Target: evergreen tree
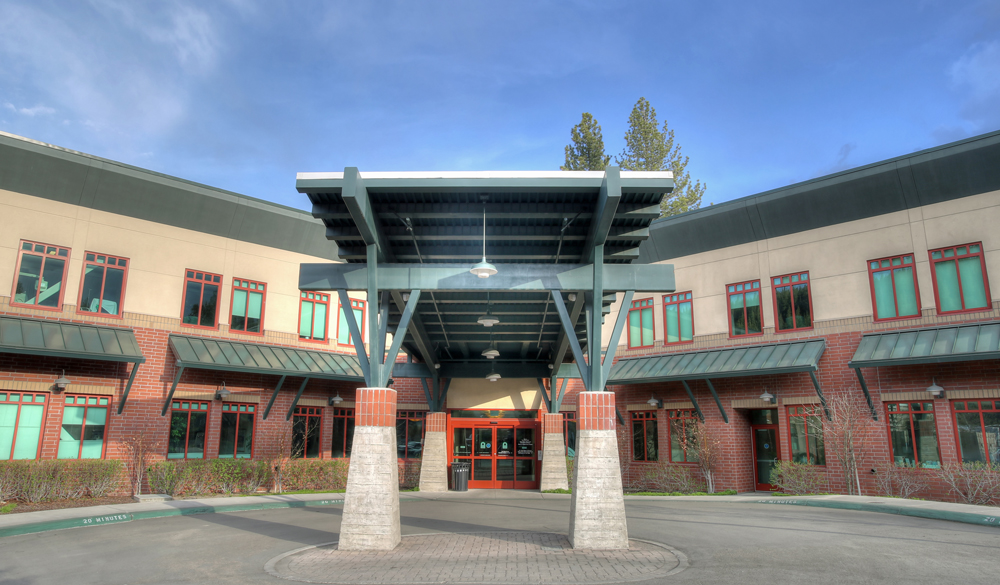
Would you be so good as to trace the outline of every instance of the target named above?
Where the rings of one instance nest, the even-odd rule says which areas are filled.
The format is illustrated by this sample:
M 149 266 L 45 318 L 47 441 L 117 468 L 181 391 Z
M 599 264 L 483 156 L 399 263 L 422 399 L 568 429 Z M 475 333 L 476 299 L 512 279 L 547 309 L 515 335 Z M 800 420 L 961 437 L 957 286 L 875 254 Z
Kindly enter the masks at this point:
M 600 126 L 590 113 L 583 113 L 581 122 L 572 128 L 571 133 L 572 145 L 565 146 L 565 164 L 559 168 L 562 170 L 605 170 L 610 160 L 610 156 L 606 155 Z
M 629 128 L 625 136 L 626 146 L 616 161 L 623 170 L 646 171 L 658 171 L 669 170 L 673 172 L 675 187 L 672 193 L 664 197 L 660 202 L 661 216 L 674 215 L 699 208 L 706 188 L 700 181 L 691 182 L 690 174 L 685 170 L 690 158 L 682 155 L 680 144 L 675 145 L 674 132 L 665 121 L 659 130 L 655 110 L 645 98 L 640 98 L 629 117 Z

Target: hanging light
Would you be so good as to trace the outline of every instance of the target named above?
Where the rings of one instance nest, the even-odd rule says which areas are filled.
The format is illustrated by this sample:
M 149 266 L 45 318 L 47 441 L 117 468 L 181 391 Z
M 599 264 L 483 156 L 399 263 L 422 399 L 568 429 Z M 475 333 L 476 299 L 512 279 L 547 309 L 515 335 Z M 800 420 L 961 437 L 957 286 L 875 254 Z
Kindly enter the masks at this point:
M 486 379 L 492 382 L 496 382 L 497 380 L 501 379 L 501 375 L 495 372 L 495 366 L 491 365 L 491 373 L 486 376 Z
M 652 395 L 651 394 L 651 398 L 646 402 L 651 406 L 656 407 L 661 407 L 662 403 L 663 402 L 659 400 Z
M 758 397 L 763 401 L 770 404 L 775 404 L 776 400 L 774 395 L 770 393 L 765 389 L 764 393 Z
M 62 375 L 53 382 L 58 391 L 64 390 L 67 386 L 71 384 L 71 380 L 65 377 L 65 370 L 62 370 Z
M 498 270 L 495 266 L 487 261 L 485 252 L 486 250 L 486 206 L 484 201 L 483 214 L 483 251 L 482 260 L 471 268 L 470 272 L 480 278 L 488 278 L 492 275 L 497 274 Z
M 217 400 L 223 400 L 232 393 L 226 388 L 225 381 L 223 381 L 222 386 L 216 393 L 214 399 Z
M 491 327 L 499 323 L 499 319 L 491 314 L 490 307 L 490 301 L 489 292 L 487 292 L 487 313 L 477 319 L 477 322 L 485 327 Z
M 490 338 L 490 345 L 487 349 L 482 352 L 482 355 L 488 359 L 494 359 L 500 355 L 495 342 L 491 331 Z
M 932 385 L 925 390 L 935 398 L 940 398 L 943 396 L 945 389 L 942 387 L 936 384 L 936 380 L 932 377 Z
M 341 403 L 342 403 L 344 399 L 340 396 L 338 391 L 336 396 L 329 398 L 329 405 L 332 406 L 337 406 Z

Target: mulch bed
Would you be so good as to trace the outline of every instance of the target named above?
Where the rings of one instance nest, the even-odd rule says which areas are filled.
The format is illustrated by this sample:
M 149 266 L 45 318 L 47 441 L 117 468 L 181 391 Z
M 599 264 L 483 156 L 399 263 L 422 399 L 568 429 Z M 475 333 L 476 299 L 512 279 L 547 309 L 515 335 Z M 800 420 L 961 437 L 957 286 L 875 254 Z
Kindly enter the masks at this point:
M 13 514 L 25 512 L 83 507 L 105 505 L 117 505 L 134 502 L 130 496 L 110 496 L 99 498 L 87 498 L 47 501 L 31 504 L 18 502 L 16 506 L 12 511 L 8 512 Z

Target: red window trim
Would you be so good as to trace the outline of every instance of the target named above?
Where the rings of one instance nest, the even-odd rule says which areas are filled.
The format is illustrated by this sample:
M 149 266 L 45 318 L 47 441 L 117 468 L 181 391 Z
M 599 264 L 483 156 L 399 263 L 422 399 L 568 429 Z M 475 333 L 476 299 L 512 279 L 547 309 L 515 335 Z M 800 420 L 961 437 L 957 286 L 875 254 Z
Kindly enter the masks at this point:
M 338 407 L 333 409 L 331 416 L 332 419 L 342 418 L 340 419 L 355 419 L 355 408 L 344 408 Z M 345 457 L 333 457 L 332 452 L 333 440 L 336 436 L 331 436 L 331 458 L 336 459 L 349 459 L 350 455 L 346 453 L 347 441 L 347 426 L 345 421 L 343 443 L 345 453 Z M 336 424 L 334 419 L 332 427 L 335 428 Z
M 630 430 L 629 439 L 632 447 L 634 450 L 634 431 L 632 427 L 637 421 L 641 421 L 643 425 L 643 438 L 646 434 L 646 424 L 650 421 L 656 422 L 657 440 L 657 459 L 653 460 L 648 459 L 645 440 L 643 443 L 643 459 L 635 459 L 635 452 L 632 453 L 631 464 L 658 464 L 661 459 L 661 451 L 659 443 L 659 422 L 658 411 L 654 410 L 642 410 L 640 411 L 632 411 L 630 418 L 629 432 Z M 647 415 L 652 412 L 652 416 Z
M 360 333 L 363 341 L 365 334 L 365 325 L 367 313 L 367 304 L 366 300 L 350 298 L 352 305 L 352 310 L 358 308 L 362 310 L 362 316 L 360 320 Z M 340 332 L 339 325 L 340 327 L 339 313 L 342 308 L 338 300 L 338 309 L 336 321 L 336 327 L 334 341 L 339 346 L 354 347 L 350 334 L 348 334 L 348 342 L 344 344 L 339 343 Z M 358 303 L 359 306 L 355 307 L 354 303 Z
M 124 319 L 124 303 L 127 287 L 130 263 L 130 259 L 122 256 L 86 251 L 85 250 L 83 264 L 81 271 L 80 282 L 77 300 L 77 313 L 82 315 L 105 318 L 116 319 Z M 86 259 L 91 255 L 107 257 L 125 261 L 121 295 L 119 302 L 119 310 L 117 315 L 106 314 L 99 312 L 92 312 L 82 310 L 84 283 L 86 272 L 86 266 L 91 265 L 107 268 L 108 264 Z M 103 299 L 104 287 L 106 283 L 107 273 L 106 271 L 101 286 L 100 300 Z M 117 265 L 113 268 L 123 268 Z
M 34 461 L 40 460 L 41 453 L 44 442 L 46 429 L 46 424 L 49 412 L 48 406 L 51 400 L 51 394 L 28 391 L 29 392 L 0 388 L 0 392 L 7 394 L 8 398 L 0 403 L 9 404 L 18 404 L 18 409 L 14 425 L 14 434 L 12 438 L 10 458 L 4 459 L 0 459 L 0 461 L 14 461 L 13 457 L 16 447 L 17 433 L 21 411 L 21 406 L 26 404 L 23 400 L 23 396 L 27 394 L 34 396 L 41 395 L 47 396 L 42 403 L 43 407 L 42 419 Z M 18 394 L 19 398 L 17 402 L 9 400 L 10 394 Z M 35 401 L 27 404 L 34 405 Z
M 330 343 L 329 328 L 330 307 L 332 303 L 330 294 L 316 291 L 300 291 L 300 299 L 298 317 L 296 324 L 296 328 L 299 341 L 302 342 L 328 345 Z M 303 338 L 299 329 L 301 324 L 302 308 L 304 302 L 317 303 L 326 305 L 326 325 L 324 329 L 326 335 L 325 339 Z M 304 298 L 304 295 L 311 294 L 319 295 L 314 299 Z M 325 300 L 319 299 L 320 296 L 325 297 Z
M 632 312 L 635 311 L 640 311 L 640 337 L 641 335 L 642 324 L 641 312 L 647 309 L 655 315 L 653 304 L 653 297 L 644 299 L 640 299 L 632 301 L 631 306 L 628 311 L 626 324 L 628 349 L 643 349 L 655 347 L 655 326 L 652 335 L 649 345 L 633 345 L 631 337 L 631 328 L 628 321 Z M 651 319 L 651 323 L 655 323 L 655 319 Z
M 21 239 L 18 245 L 18 254 L 16 262 L 9 305 L 14 306 L 47 311 L 61 312 L 63 307 L 65 293 L 67 282 L 69 265 L 72 254 L 72 249 L 68 247 L 53 245 L 31 240 Z M 49 307 L 36 304 L 19 303 L 15 302 L 18 279 L 21 264 L 24 253 L 29 251 L 23 249 L 24 243 L 56 248 L 58 255 L 58 250 L 62 249 L 66 250 L 66 256 L 55 256 L 65 261 L 64 265 L 62 281 L 57 307 Z M 38 252 L 31 251 L 32 255 Z M 43 253 L 43 258 L 48 255 Z
M 822 413 L 819 409 L 822 407 L 812 404 L 797 404 L 793 405 L 786 405 L 786 415 L 788 431 L 788 442 L 789 446 L 788 453 L 789 461 L 794 460 L 794 451 L 792 439 L 792 430 L 791 419 L 796 417 L 804 419 L 811 416 L 817 417 L 822 425 Z M 806 457 L 809 458 L 809 439 L 810 434 L 808 422 L 806 420 L 804 428 L 806 429 Z M 824 464 L 809 464 L 815 467 L 826 468 L 826 458 L 824 449 Z M 802 414 L 793 413 L 792 409 L 803 408 L 805 412 Z M 814 409 L 809 413 L 808 409 Z M 825 449 L 825 438 L 824 440 L 824 447 Z
M 267 297 L 267 284 L 263 282 L 250 279 L 234 277 L 231 288 L 231 296 L 229 308 L 230 319 L 229 324 L 230 331 L 243 335 L 247 335 L 263 337 L 265 333 L 264 323 Z M 262 292 L 260 323 L 260 332 L 250 332 L 245 330 L 233 329 L 232 324 L 235 293 L 237 289 L 247 291 L 248 297 L 247 307 L 249 304 L 249 294 L 252 292 Z M 265 288 L 253 290 L 242 284 L 238 285 L 237 283 L 253 283 Z
M 691 290 L 678 293 L 672 293 L 663 295 L 662 299 L 663 307 L 663 345 L 668 346 L 673 346 L 692 343 L 695 335 L 695 325 L 693 315 L 693 294 Z M 691 317 L 691 330 L 692 340 L 681 340 L 674 342 L 668 342 L 667 315 L 666 307 L 669 305 L 679 305 L 683 303 L 691 303 L 692 308 Z M 678 297 L 677 300 L 667 300 L 673 297 Z M 680 313 L 678 308 L 678 320 L 680 317 Z
M 673 421 L 689 421 L 697 425 L 698 419 L 697 412 L 693 409 L 671 409 L 663 411 L 667 422 L 667 429 L 668 463 L 675 465 L 697 465 L 698 461 L 688 461 L 687 449 L 682 446 L 685 461 L 674 461 L 672 457 L 672 443 L 673 437 L 671 432 Z M 673 412 L 686 413 L 681 416 L 674 417 L 669 414 Z M 683 422 L 685 427 L 689 423 Z
M 558 413 L 563 415 L 562 429 L 563 435 L 564 454 L 568 455 L 568 423 L 571 421 L 575 423 L 577 422 L 576 417 L 576 413 L 572 411 L 565 411 Z M 577 440 L 579 437 L 579 427 L 577 427 Z
M 239 429 L 239 414 L 248 414 L 252 416 L 251 451 L 249 460 L 253 460 L 256 454 L 257 434 L 257 416 L 258 404 L 254 403 L 232 402 L 224 402 L 220 407 L 220 430 L 219 445 L 217 449 L 217 459 L 222 455 L 221 448 L 221 439 L 222 417 L 228 414 L 237 414 L 237 423 L 236 432 L 238 437 Z M 241 405 L 245 405 L 249 407 L 254 407 L 254 412 L 241 412 L 237 409 Z M 223 410 L 226 405 L 237 407 L 236 411 L 231 410 L 229 411 Z M 235 452 L 236 446 L 234 443 L 234 451 L 231 458 L 236 460 L 236 454 Z
M 795 272 L 771 277 L 772 302 L 772 306 L 774 317 L 774 333 L 784 333 L 806 331 L 813 330 L 815 319 L 813 312 L 814 307 L 811 295 L 811 277 L 809 277 L 809 271 L 797 271 Z M 779 329 L 778 325 L 779 319 L 776 288 L 787 286 L 791 287 L 802 284 L 806 283 L 809 306 L 810 325 L 807 327 L 793 327 L 789 329 Z M 806 281 L 800 280 L 797 282 L 774 284 L 775 279 L 781 279 L 794 276 L 800 277 L 806 274 Z M 794 294 L 791 295 L 792 306 L 793 324 L 795 311 L 794 302 Z
M 760 279 L 750 279 L 752 280 L 730 283 L 725 285 L 726 297 L 726 307 L 729 339 L 741 339 L 751 337 L 762 336 L 764 333 L 763 310 L 763 287 L 761 286 Z M 731 304 L 730 297 L 736 295 L 744 295 L 744 304 L 743 308 L 744 316 L 744 323 L 747 322 L 745 296 L 746 290 L 745 285 L 757 283 L 758 289 L 751 288 L 750 291 L 757 290 L 761 297 L 759 303 L 761 314 L 761 331 L 756 333 L 746 333 L 738 335 L 734 335 L 734 325 L 732 319 Z M 729 292 L 729 286 L 737 287 L 744 284 L 744 290 Z
M 868 273 L 872 306 L 872 311 L 873 321 L 878 322 L 888 322 L 893 321 L 919 319 L 922 315 L 922 308 L 919 287 L 919 282 L 915 265 L 915 255 L 911 253 L 905 253 L 872 259 L 866 261 L 866 265 Z M 882 260 L 889 260 L 890 264 L 889 270 L 892 270 L 891 261 L 893 258 L 900 258 L 902 267 L 908 265 L 913 266 L 915 300 L 917 305 L 917 314 L 909 316 L 899 316 L 887 318 L 879 318 L 877 315 L 877 305 L 874 287 L 874 272 L 886 270 L 886 268 L 873 269 L 870 265 L 874 262 L 881 263 Z M 892 282 L 893 286 L 894 301 L 898 312 L 898 303 L 896 299 L 895 282 L 893 278 Z M 902 262 L 908 255 L 914 259 L 909 263 Z
M 426 417 L 427 411 L 397 411 L 396 417 L 397 421 L 401 419 L 416 418 L 418 417 L 423 419 L 424 423 L 422 426 L 422 434 L 420 438 L 422 447 L 424 445 L 424 441 L 426 434 Z M 409 452 L 408 444 L 411 440 L 409 436 L 409 426 L 407 423 L 406 428 L 406 440 L 407 446 L 404 450 L 404 454 Z M 398 457 L 398 449 L 397 452 L 397 459 L 401 461 L 422 461 L 422 458 Z
M 1000 412 L 1000 399 L 990 398 L 976 398 L 972 399 L 954 399 L 949 401 L 951 407 L 953 428 L 956 444 L 956 450 L 959 464 L 964 462 L 963 458 L 959 428 L 957 417 L 959 413 L 979 413 L 981 431 L 983 437 L 987 437 L 983 413 L 995 413 Z M 981 408 L 973 409 L 964 408 L 959 411 L 954 404 L 959 403 L 966 404 L 970 402 L 975 402 L 980 405 L 984 400 L 994 403 L 994 408 L 986 409 Z M 993 467 L 987 459 L 985 464 L 989 467 Z
M 982 242 L 972 242 L 967 244 L 961 244 L 928 250 L 928 256 L 936 309 L 938 315 L 948 315 L 966 313 L 972 313 L 992 310 L 992 301 L 987 270 L 985 262 L 985 252 Z M 935 262 L 956 261 L 956 272 L 959 270 L 957 262 L 959 258 L 979 256 L 984 283 L 987 306 L 982 308 L 964 309 L 949 311 L 942 311 L 939 297 L 935 266 Z M 957 254 L 951 258 L 933 259 L 933 252 L 943 252 L 953 248 Z M 979 246 L 980 251 L 976 253 L 969 253 L 959 256 L 956 251 L 958 247 Z M 959 276 L 958 284 L 960 297 L 964 306 L 964 299 L 961 281 L 960 272 L 957 272 Z
M 183 399 L 171 399 L 171 419 L 168 419 L 168 438 L 166 451 L 168 460 L 170 459 L 169 442 L 170 422 L 174 411 L 186 412 L 188 416 L 184 444 L 184 457 L 175 459 L 188 459 L 188 451 L 190 439 L 190 416 L 192 412 L 204 412 L 206 416 L 205 431 L 206 436 L 200 460 L 205 460 L 209 459 L 208 444 L 208 433 L 212 410 L 212 406 L 211 401 Z M 173 402 L 186 402 L 190 404 L 188 408 L 181 407 L 173 408 Z M 190 405 L 200 405 L 207 404 L 207 408 L 203 410 L 199 408 L 191 408 Z
M 101 459 L 105 459 L 107 450 L 111 416 L 111 411 L 113 403 L 113 397 L 104 395 L 66 394 L 64 397 L 63 408 L 72 407 L 79 407 L 82 405 L 76 404 L 68 404 L 66 399 L 70 397 L 87 399 L 91 397 L 104 398 L 108 398 L 108 405 L 102 405 L 98 404 L 92 405 L 88 404 L 86 400 L 84 406 L 84 423 L 81 429 L 81 438 L 76 460 L 80 460 L 82 455 L 83 442 L 82 437 L 86 427 L 86 414 L 90 407 L 107 409 L 104 437 L 102 443 Z M 58 440 L 57 443 L 57 453 L 56 457 L 58 460 Z M 60 432 L 63 424 L 60 420 Z M 74 459 L 64 459 L 68 461 Z
M 941 435 L 938 429 L 939 417 L 937 416 L 938 410 L 933 398 L 929 397 L 925 400 L 900 400 L 883 402 L 885 414 L 885 426 L 887 434 L 889 457 L 889 463 L 895 466 L 895 456 L 893 451 L 891 419 L 889 415 L 896 414 L 905 414 L 900 411 L 890 412 L 889 405 L 910 404 L 917 402 L 922 404 L 931 403 L 934 408 L 930 411 L 919 411 L 922 413 L 927 412 L 931 412 L 935 414 L 934 422 L 935 432 L 935 436 L 937 440 L 938 461 L 939 465 L 943 465 L 944 461 L 941 455 L 941 444 L 940 439 Z M 914 464 L 913 469 L 924 469 L 935 470 L 939 468 L 921 467 L 917 446 L 914 442 Z M 911 438 L 915 438 L 916 435 L 912 416 L 913 412 L 911 409 L 904 413 L 907 414 L 909 419 Z
M 325 408 L 320 406 L 296 406 L 293 413 L 292 423 L 294 428 L 294 417 L 300 416 L 307 418 L 306 423 L 306 429 L 308 430 L 309 423 L 308 418 L 311 417 L 319 418 L 320 423 L 319 428 L 320 430 L 318 440 L 319 444 L 318 457 L 305 457 L 308 450 L 308 431 L 303 438 L 303 451 L 301 456 L 295 459 L 317 459 L 321 460 L 324 459 L 324 452 L 322 447 L 323 419 Z M 291 437 L 294 442 L 294 430 Z M 317 412 L 309 412 L 309 410 L 314 410 Z
M 215 309 L 214 322 L 214 326 L 205 326 L 198 324 L 192 324 L 184 323 L 184 316 L 187 285 L 189 281 L 201 283 L 203 285 L 207 283 L 219 286 L 220 300 L 223 286 L 223 279 L 222 275 L 205 271 L 189 269 L 185 269 L 185 276 L 182 287 L 182 299 L 180 315 L 181 327 L 209 330 L 219 330 L 219 321 L 218 317 L 221 303 L 217 301 Z M 199 279 L 195 276 L 200 273 L 206 276 L 219 277 L 218 282 Z M 204 297 L 204 286 L 202 286 L 201 296 L 199 300 L 199 307 Z M 202 318 L 199 312 L 199 323 Z M 192 277 L 187 275 L 192 272 Z

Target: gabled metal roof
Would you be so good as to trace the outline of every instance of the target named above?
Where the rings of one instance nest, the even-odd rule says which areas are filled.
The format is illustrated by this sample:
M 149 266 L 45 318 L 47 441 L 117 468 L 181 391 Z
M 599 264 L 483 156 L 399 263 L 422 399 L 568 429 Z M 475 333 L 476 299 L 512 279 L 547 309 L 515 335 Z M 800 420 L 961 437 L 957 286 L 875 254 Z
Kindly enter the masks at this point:
M 143 363 L 145 359 L 131 329 L 104 327 L 94 325 L 52 321 L 3 315 L 0 319 L 0 353 L 11 353 L 79 359 L 119 362 Z
M 189 368 L 301 377 L 355 381 L 363 382 L 364 378 L 356 356 L 262 344 L 245 343 L 220 339 L 171 335 L 168 343 L 182 367 Z
M 816 371 L 825 347 L 825 339 L 729 348 L 725 349 L 676 353 L 667 355 L 621 360 L 613 367 L 608 380 L 608 384 L 627 384 L 767 375 L 809 371 Z
M 955 325 L 878 333 L 865 334 L 848 366 L 853 368 L 981 360 L 1000 359 L 1000 320 L 986 323 Z

